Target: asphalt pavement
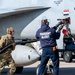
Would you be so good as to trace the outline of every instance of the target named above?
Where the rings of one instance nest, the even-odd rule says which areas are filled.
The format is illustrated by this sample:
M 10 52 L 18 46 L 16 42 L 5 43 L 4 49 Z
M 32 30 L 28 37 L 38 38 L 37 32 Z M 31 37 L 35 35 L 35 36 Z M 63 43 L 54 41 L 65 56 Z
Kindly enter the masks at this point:
M 75 60 L 74 60 L 70 63 L 68 63 L 64 62 L 61 58 L 60 60 L 60 70 L 59 75 L 75 75 Z M 23 73 L 17 74 L 13 74 L 16 75 L 36 75 L 36 69 L 37 65 L 41 62 L 38 61 L 37 62 L 33 64 L 28 66 L 24 66 L 24 68 L 22 72 Z M 2 74 L 0 74 L 1 75 L 7 75 L 7 73 L 9 70 L 9 68 L 6 68 L 4 69 Z

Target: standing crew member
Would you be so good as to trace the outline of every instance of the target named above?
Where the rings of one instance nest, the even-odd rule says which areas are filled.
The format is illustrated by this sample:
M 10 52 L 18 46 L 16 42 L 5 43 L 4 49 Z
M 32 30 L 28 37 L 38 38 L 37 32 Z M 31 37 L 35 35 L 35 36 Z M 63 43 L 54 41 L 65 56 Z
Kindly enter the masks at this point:
M 12 47 L 7 49 L 5 52 L 0 55 L 1 58 L 0 63 L 0 74 L 2 72 L 5 66 L 9 66 L 10 70 L 8 73 L 8 75 L 13 75 L 16 70 L 15 63 L 11 55 L 12 50 L 14 50 L 15 46 L 16 45 L 12 42 L 14 42 L 14 37 L 13 39 L 14 34 L 14 30 L 11 26 L 10 28 L 7 28 L 7 35 L 2 36 L 0 42 L 0 49 L 1 49 L 10 44 L 13 43 L 13 46 Z
M 40 66 L 38 71 L 38 75 L 43 75 L 43 73 L 45 69 L 47 63 L 50 58 L 51 58 L 51 59 L 53 63 L 54 71 L 54 75 L 59 75 L 59 58 L 58 51 L 56 49 L 56 44 L 57 46 L 56 39 L 59 39 L 60 35 L 60 28 L 56 33 L 56 28 L 61 24 L 63 23 L 62 22 L 58 22 L 60 23 L 56 25 L 58 26 L 55 26 L 51 28 L 50 28 L 48 24 L 49 24 L 46 18 L 45 20 L 44 20 L 42 20 L 41 23 L 41 28 L 37 30 L 39 31 L 36 32 L 36 38 L 39 39 L 42 47 L 43 52 L 42 53 L 41 61 Z M 64 26 L 62 26 L 62 27 L 63 27 Z

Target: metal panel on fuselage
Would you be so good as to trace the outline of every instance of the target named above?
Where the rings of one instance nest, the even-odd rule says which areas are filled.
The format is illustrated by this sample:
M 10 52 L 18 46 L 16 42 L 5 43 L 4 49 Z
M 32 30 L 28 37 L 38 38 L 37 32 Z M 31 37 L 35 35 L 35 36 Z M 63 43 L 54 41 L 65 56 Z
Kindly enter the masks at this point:
M 21 31 L 32 21 L 40 14 L 46 10 L 47 9 L 41 9 L 39 10 L 29 11 L 17 14 L 11 16 L 3 17 L 5 18 L 0 18 L 0 36 L 4 35 L 5 33 L 6 35 L 6 29 L 9 27 L 13 27 L 15 30 L 15 37 L 17 38 L 21 38 L 20 35 Z M 32 27 L 32 26 L 31 25 L 31 27 Z

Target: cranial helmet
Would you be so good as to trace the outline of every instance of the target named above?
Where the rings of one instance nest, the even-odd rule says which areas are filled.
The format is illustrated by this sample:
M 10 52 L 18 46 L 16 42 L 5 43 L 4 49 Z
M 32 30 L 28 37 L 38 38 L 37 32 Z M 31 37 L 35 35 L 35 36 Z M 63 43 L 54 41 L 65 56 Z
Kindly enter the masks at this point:
M 9 34 L 12 34 L 10 33 L 14 32 L 14 28 L 12 27 L 8 28 L 7 28 L 6 32 Z
M 41 24 L 44 24 L 49 25 L 48 19 L 42 19 L 41 22 Z

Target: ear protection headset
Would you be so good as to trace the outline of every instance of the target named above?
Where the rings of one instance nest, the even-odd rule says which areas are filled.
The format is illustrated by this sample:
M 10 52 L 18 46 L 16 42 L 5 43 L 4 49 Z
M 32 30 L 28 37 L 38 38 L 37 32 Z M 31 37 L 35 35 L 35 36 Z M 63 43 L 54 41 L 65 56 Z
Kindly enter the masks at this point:
M 9 34 L 12 34 L 12 31 L 9 31 Z
M 45 21 L 46 26 L 47 25 L 49 25 L 49 23 L 47 19 Z
M 10 33 L 9 28 L 8 27 L 6 31 L 9 35 Z
M 47 19 L 41 21 L 42 23 L 43 25 L 43 23 L 47 25 L 49 25 L 49 23 Z
M 12 28 L 7 28 L 7 32 L 8 34 L 12 34 L 12 30 L 13 31 L 15 30 Z

